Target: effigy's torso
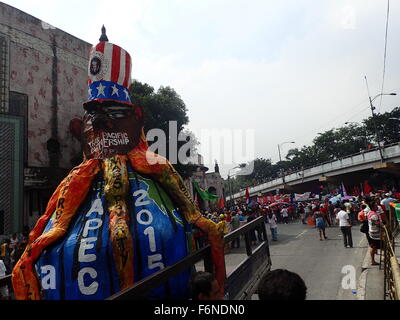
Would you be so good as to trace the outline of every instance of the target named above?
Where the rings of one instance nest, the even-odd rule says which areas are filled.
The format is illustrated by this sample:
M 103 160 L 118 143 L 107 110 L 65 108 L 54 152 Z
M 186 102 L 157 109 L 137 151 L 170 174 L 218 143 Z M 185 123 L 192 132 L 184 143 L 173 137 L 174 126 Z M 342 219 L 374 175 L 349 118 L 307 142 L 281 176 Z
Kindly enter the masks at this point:
M 64 237 L 46 249 L 41 255 L 35 266 L 40 281 L 44 299 L 70 299 L 83 300 L 104 299 L 121 290 L 120 284 L 113 257 L 113 249 L 111 243 L 109 226 L 110 218 L 107 207 L 107 202 L 104 192 L 104 180 L 101 172 L 95 179 L 85 200 L 78 210 L 71 223 Z M 129 214 L 129 229 L 132 236 L 134 265 L 134 283 L 182 259 L 189 253 L 190 227 L 174 206 L 170 198 L 158 183 L 137 173 L 128 164 L 129 186 L 129 192 L 126 200 Z M 151 292 L 150 299 L 176 298 L 186 298 L 190 273 L 189 269 L 167 283 Z M 49 221 L 43 233 L 51 230 L 55 214 Z

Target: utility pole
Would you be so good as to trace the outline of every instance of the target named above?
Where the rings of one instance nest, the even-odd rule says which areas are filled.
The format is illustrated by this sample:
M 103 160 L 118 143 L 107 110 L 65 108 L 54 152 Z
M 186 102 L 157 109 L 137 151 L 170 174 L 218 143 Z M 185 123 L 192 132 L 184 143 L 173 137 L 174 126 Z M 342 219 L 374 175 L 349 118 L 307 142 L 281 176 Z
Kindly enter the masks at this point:
M 368 92 L 368 94 L 370 105 L 372 116 L 372 120 L 376 137 L 380 154 L 381 160 L 381 162 L 384 162 L 384 159 L 382 149 L 380 142 L 380 136 L 379 136 L 376 124 L 376 118 L 375 111 L 374 113 L 375 108 L 372 103 L 377 97 L 385 95 L 391 95 L 393 96 L 398 94 L 394 93 L 381 93 L 377 95 L 373 98 L 371 100 L 371 96 L 370 96 L 368 84 L 367 77 L 365 76 L 366 83 Z
M 288 143 L 294 144 L 296 142 L 292 141 L 290 142 L 284 142 L 280 144 L 278 144 L 278 150 L 279 158 L 280 162 L 282 162 L 280 149 L 280 146 Z M 285 178 L 283 172 L 283 171 L 281 168 L 280 170 L 283 182 L 283 186 L 285 183 Z
M 370 105 L 371 109 L 372 117 L 374 128 L 375 134 L 377 139 L 378 147 L 382 164 L 384 161 L 384 159 L 380 142 L 380 137 L 379 137 L 377 128 L 376 124 L 376 120 L 374 111 L 375 107 L 373 107 L 372 100 L 370 96 L 369 97 Z

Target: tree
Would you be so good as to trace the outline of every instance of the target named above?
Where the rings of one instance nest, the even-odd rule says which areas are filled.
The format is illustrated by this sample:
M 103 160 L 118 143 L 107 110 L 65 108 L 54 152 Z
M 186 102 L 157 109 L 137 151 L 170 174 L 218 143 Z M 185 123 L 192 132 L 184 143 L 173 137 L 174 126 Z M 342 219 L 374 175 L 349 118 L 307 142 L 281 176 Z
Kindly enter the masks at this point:
M 144 132 L 146 136 L 151 129 L 159 129 L 165 134 L 166 140 L 165 150 L 167 154 L 160 154 L 171 161 L 175 168 L 181 175 L 184 178 L 191 176 L 192 172 L 196 169 L 195 165 L 188 163 L 181 163 L 188 161 L 189 157 L 193 154 L 198 142 L 193 133 L 183 127 L 188 124 L 189 120 L 187 113 L 187 108 L 184 102 L 172 87 L 161 87 L 155 92 L 153 87 L 145 83 L 145 84 L 138 81 L 134 81 L 131 86 L 130 91 L 133 102 L 142 106 L 144 114 Z M 189 141 L 190 139 L 190 149 L 187 153 L 183 160 L 178 157 L 178 150 Z M 177 138 L 172 131 L 176 128 L 176 134 L 182 133 L 187 137 L 186 141 L 176 141 Z M 169 148 L 170 142 L 176 142 L 177 146 L 177 150 L 172 150 L 175 154 L 173 155 L 169 153 Z
M 392 110 L 392 111 L 381 114 L 376 114 L 374 118 L 372 116 L 364 120 L 364 124 L 369 135 L 372 137 L 376 144 L 377 144 L 375 129 L 375 125 L 382 145 L 384 145 L 398 142 L 400 139 L 400 121 L 394 119 L 400 119 L 400 108 L 398 107 Z M 390 118 L 395 118 L 391 120 Z

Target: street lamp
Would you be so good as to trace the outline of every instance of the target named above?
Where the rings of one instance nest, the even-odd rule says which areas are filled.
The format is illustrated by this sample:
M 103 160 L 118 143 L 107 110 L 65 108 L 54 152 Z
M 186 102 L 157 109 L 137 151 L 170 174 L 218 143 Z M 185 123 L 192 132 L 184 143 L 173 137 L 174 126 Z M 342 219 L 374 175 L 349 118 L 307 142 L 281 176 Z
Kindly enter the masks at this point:
M 280 147 L 285 144 L 293 144 L 296 142 L 292 141 L 290 142 L 284 142 L 280 144 L 278 144 L 278 148 L 279 158 L 280 162 L 282 162 L 281 156 Z M 284 176 L 281 168 L 281 174 L 283 182 L 284 185 L 285 183 L 285 181 Z
M 369 98 L 371 110 L 373 121 L 375 134 L 377 139 L 378 147 L 380 153 L 381 161 L 382 163 L 384 160 L 384 159 L 380 142 L 380 137 L 379 137 L 376 125 L 375 116 L 374 110 L 376 109 L 373 105 L 372 103 L 377 97 L 385 95 L 393 95 L 391 96 L 398 95 L 395 93 L 380 93 L 373 98 L 371 99 L 370 95 Z

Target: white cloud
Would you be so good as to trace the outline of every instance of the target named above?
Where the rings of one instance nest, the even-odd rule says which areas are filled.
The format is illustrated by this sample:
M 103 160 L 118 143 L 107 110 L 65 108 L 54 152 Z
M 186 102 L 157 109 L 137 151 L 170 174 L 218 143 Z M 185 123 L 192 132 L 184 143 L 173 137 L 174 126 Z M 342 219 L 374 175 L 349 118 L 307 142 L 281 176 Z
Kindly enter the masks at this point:
M 101 24 L 105 23 L 110 41 L 123 47 L 131 53 L 133 59 L 132 76 L 140 81 L 149 83 L 157 89 L 161 85 L 173 87 L 188 105 L 190 120 L 189 128 L 197 129 L 208 128 L 255 129 L 257 140 L 255 152 L 257 156 L 277 160 L 277 144 L 283 141 L 295 140 L 297 148 L 310 143 L 317 133 L 344 125 L 345 121 L 359 121 L 368 116 L 368 97 L 363 76 L 368 75 L 371 95 L 380 92 L 382 79 L 383 51 L 387 1 L 375 0 L 351 0 L 225 1 L 138 1 L 97 2 L 97 7 L 83 1 L 61 2 L 52 1 L 38 2 L 33 6 L 31 1 L 12 0 L 16 6 L 20 5 L 27 12 L 63 30 L 92 43 L 96 43 L 100 35 Z M 400 54 L 400 46 L 396 37 L 400 30 L 400 21 L 394 18 L 400 14 L 400 1 L 392 1 L 389 30 L 385 88 L 400 93 L 400 63 L 397 58 Z M 384 98 L 381 111 L 387 111 L 400 104 L 400 96 Z

